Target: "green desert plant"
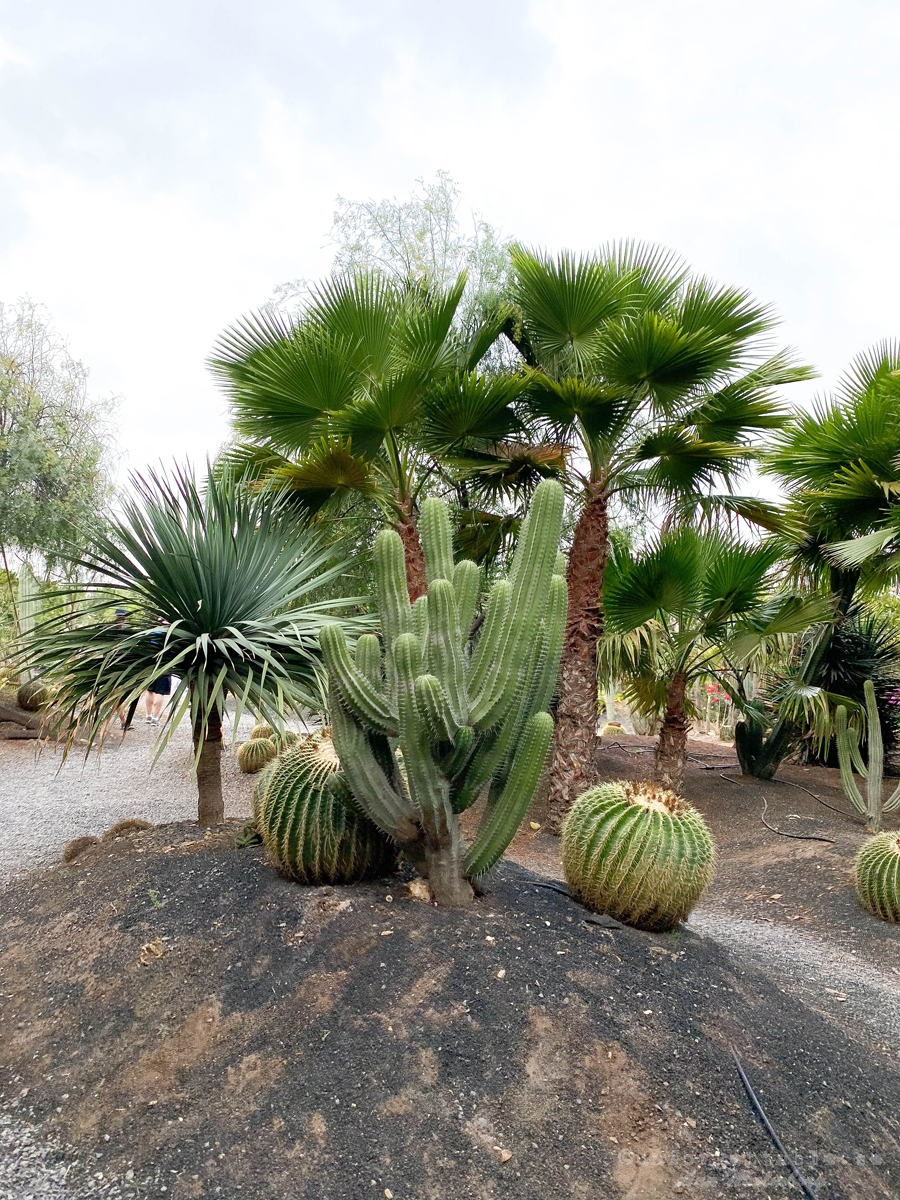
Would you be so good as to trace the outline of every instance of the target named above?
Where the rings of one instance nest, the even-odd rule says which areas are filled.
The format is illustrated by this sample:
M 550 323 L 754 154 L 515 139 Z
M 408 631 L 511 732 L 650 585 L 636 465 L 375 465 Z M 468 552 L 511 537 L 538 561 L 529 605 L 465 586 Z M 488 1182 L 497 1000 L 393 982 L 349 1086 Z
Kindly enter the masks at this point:
M 568 814 L 561 831 L 563 866 L 569 889 L 589 907 L 644 930 L 665 931 L 685 919 L 713 879 L 715 851 L 709 830 L 700 812 L 672 792 L 651 783 L 612 782 L 600 785 L 581 795 Z
M 17 691 L 16 698 L 18 706 L 26 711 L 35 712 L 39 711 L 49 703 L 52 696 L 52 690 L 41 678 L 33 678 L 21 684 Z
M 249 740 L 260 739 L 269 739 L 274 735 L 275 731 L 273 727 L 268 722 L 259 722 L 252 728 L 249 736 Z
M 896 831 L 880 833 L 868 840 L 858 853 L 855 862 L 855 870 L 857 894 L 861 905 L 881 919 L 893 923 L 900 923 L 900 836 Z
M 235 432 L 243 440 L 224 455 L 219 467 L 242 477 L 289 487 L 296 504 L 309 515 L 360 499 L 378 509 L 404 540 L 410 597 L 414 600 L 426 589 L 426 571 L 417 525 L 419 499 L 425 485 L 449 476 L 453 451 L 475 436 L 496 441 L 514 436 L 520 425 L 509 406 L 525 385 L 518 375 L 477 376 L 476 368 L 499 336 L 509 308 L 493 309 L 463 332 L 454 322 L 466 285 L 465 273 L 443 285 L 436 280 L 421 284 L 374 271 L 350 271 L 322 282 L 308 293 L 302 310 L 290 319 L 270 308 L 244 319 L 220 336 L 210 365 L 229 395 Z
M 358 810 L 341 773 L 329 729 L 311 735 L 291 747 L 272 764 L 254 802 L 255 824 L 271 857 L 283 874 L 306 885 L 348 884 L 385 873 L 396 862 L 396 852 L 388 838 Z
M 244 742 L 237 750 L 237 759 L 241 772 L 250 774 L 258 772 L 270 761 L 276 757 L 278 751 L 272 738 L 266 737 L 256 737 Z
M 454 564 L 448 507 L 432 497 L 423 503 L 419 523 L 426 560 L 428 591 L 411 606 L 405 579 L 403 545 L 397 532 L 385 529 L 375 542 L 374 555 L 384 648 L 373 635 L 360 637 L 353 656 L 340 626 L 327 626 L 320 637 L 332 688 L 331 714 L 335 744 L 346 779 L 361 809 L 391 838 L 428 881 L 437 903 L 464 907 L 474 900 L 470 878 L 483 874 L 498 861 L 524 818 L 545 764 L 554 724 L 547 710 L 554 694 L 566 612 L 566 586 L 557 564 L 564 497 L 560 484 L 547 480 L 537 488 L 514 555 L 509 577 L 492 585 L 477 641 L 471 635 L 480 589 L 480 570 L 470 559 Z M 473 844 L 464 855 L 457 816 L 486 792 L 487 805 Z
M 87 581 L 57 589 L 52 610 L 25 645 L 22 664 L 59 683 L 51 729 L 67 730 L 67 750 L 79 735 L 85 739 L 85 754 L 102 738 L 120 710 L 136 702 L 154 679 L 168 674 L 177 677 L 156 751 L 161 753 L 182 717 L 191 720 L 200 824 L 217 824 L 224 819 L 221 770 L 222 722 L 227 697 L 235 697 L 235 722 L 246 707 L 278 726 L 286 715 L 315 705 L 321 662 L 316 638 L 325 620 L 333 622 L 354 600 L 320 602 L 310 596 L 342 575 L 346 567 L 311 531 L 300 528 L 282 495 L 257 493 L 211 476 L 203 485 L 186 472 L 135 479 L 133 494 L 122 502 L 120 514 L 94 540 L 90 550 L 71 561 Z M 126 600 L 131 618 L 126 628 L 108 622 L 109 608 Z M 349 629 L 368 628 L 368 619 L 345 617 Z
M 741 663 L 763 647 L 831 616 L 826 600 L 795 593 L 774 593 L 770 574 L 779 553 L 774 544 L 748 544 L 733 538 L 686 528 L 667 531 L 636 554 L 618 548 L 607 565 L 604 588 L 606 631 L 600 644 L 598 665 L 601 681 L 623 680 L 632 713 L 663 717 L 655 757 L 655 780 L 662 786 L 680 792 L 692 714 L 689 693 L 697 681 L 714 678 L 733 695 L 728 668 Z
M 711 494 L 719 488 L 731 493 L 761 431 L 778 427 L 785 418 L 777 390 L 812 373 L 784 352 L 771 353 L 768 335 L 776 322 L 772 310 L 738 288 L 721 287 L 691 273 L 672 254 L 653 246 L 620 242 L 591 255 L 560 254 L 556 258 L 515 245 L 511 252 L 513 270 L 509 294 L 519 312 L 504 329 L 526 360 L 528 388 L 515 409 L 531 433 L 561 447 L 562 473 L 575 500 L 577 516 L 568 560 L 569 614 L 562 659 L 549 804 L 550 823 L 557 824 L 577 795 L 593 782 L 598 704 L 596 660 L 603 624 L 604 570 L 610 547 L 610 515 L 631 496 L 645 511 L 649 500 L 754 515 L 767 506 L 755 498 Z
M 842 784 L 846 795 L 856 809 L 866 818 L 867 826 L 872 832 L 880 832 L 883 813 L 900 809 L 900 783 L 886 800 L 883 795 L 884 761 L 883 741 L 874 684 L 872 680 L 867 680 L 864 685 L 867 726 L 867 763 L 863 761 L 860 749 L 860 732 L 849 724 L 846 705 L 838 705 L 835 714 L 836 739 Z M 866 798 L 863 797 L 854 777 L 854 770 L 867 781 Z
M 776 533 L 793 577 L 831 593 L 834 619 L 823 623 L 805 646 L 799 663 L 780 691 L 776 717 L 769 728 L 751 718 L 735 727 L 745 772 L 769 780 L 808 727 L 809 699 L 815 703 L 828 681 L 828 650 L 835 631 L 847 620 L 860 587 L 869 592 L 900 575 L 900 555 L 896 555 L 900 519 L 900 341 L 881 341 L 853 360 L 832 397 L 818 400 L 811 409 L 798 409 L 777 433 L 765 466 L 789 495 L 785 511 L 768 527 Z
M 269 737 L 273 744 L 277 755 L 280 755 L 297 743 L 299 739 L 299 735 L 295 732 L 288 730 L 283 730 L 279 732 L 273 732 Z

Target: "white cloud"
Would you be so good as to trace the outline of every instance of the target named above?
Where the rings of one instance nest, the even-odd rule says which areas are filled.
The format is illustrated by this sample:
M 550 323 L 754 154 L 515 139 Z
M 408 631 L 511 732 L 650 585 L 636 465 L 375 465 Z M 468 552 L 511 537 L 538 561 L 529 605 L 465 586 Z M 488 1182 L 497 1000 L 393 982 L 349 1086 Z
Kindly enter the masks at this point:
M 887 1 L 862 4 L 760 1 L 751 8 L 706 2 L 535 0 L 527 7 L 499 0 L 479 27 L 474 0 L 435 10 L 395 0 L 375 22 L 367 4 L 342 4 L 270 5 L 258 38 L 233 3 L 220 6 L 221 39 L 210 43 L 200 25 L 180 30 L 168 64 L 161 29 L 150 29 L 146 62 L 137 27 L 90 25 L 58 33 L 51 64 L 25 26 L 0 47 L 0 66 L 38 76 L 46 104 L 19 105 L 15 147 L 0 164 L 4 212 L 0 243 L 3 300 L 24 292 L 45 303 L 91 370 L 95 389 L 123 394 L 122 437 L 132 464 L 213 453 L 227 431 L 224 406 L 203 364 L 219 331 L 285 279 L 324 272 L 330 259 L 326 238 L 336 194 L 358 199 L 408 193 L 415 178 L 445 167 L 461 184 L 465 203 L 526 242 L 581 248 L 624 235 L 664 242 L 716 278 L 750 287 L 785 314 L 784 337 L 833 379 L 851 356 L 879 337 L 900 334 L 900 235 L 895 216 L 900 167 L 894 148 L 900 93 L 895 63 L 900 11 Z M 273 40 L 280 14 L 285 20 L 284 46 Z M 88 54 L 92 70 L 65 74 Z M 94 83 L 95 65 L 111 71 Z M 127 51 L 128 77 L 117 65 Z

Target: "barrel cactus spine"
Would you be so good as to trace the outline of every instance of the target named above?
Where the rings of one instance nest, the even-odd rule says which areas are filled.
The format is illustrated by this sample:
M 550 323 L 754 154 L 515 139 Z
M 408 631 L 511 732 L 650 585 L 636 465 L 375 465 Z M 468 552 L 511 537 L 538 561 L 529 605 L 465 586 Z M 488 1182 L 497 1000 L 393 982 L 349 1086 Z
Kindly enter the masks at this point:
M 855 863 L 856 890 L 860 904 L 874 915 L 887 922 L 900 924 L 900 832 L 893 831 L 878 833 L 867 841 L 856 856 Z
M 360 638 L 353 653 L 340 626 L 326 626 L 320 640 L 329 673 L 334 741 L 348 783 L 358 804 L 428 879 L 437 903 L 463 907 L 473 902 L 471 879 L 485 873 L 499 860 L 528 810 L 547 758 L 554 724 L 547 710 L 554 694 L 568 601 L 565 580 L 557 571 L 564 496 L 559 484 L 546 480 L 537 488 L 514 555 L 509 577 L 494 584 L 487 597 L 484 621 L 473 648 L 471 630 L 481 588 L 481 571 L 472 561 L 453 562 L 452 531 L 447 506 L 435 498 L 423 501 L 418 526 L 426 560 L 428 591 L 411 606 L 406 585 L 403 545 L 396 531 L 384 530 L 375 541 L 374 560 L 383 643 L 369 635 Z M 464 851 L 457 816 L 485 793 L 489 800 L 473 844 Z
M 585 905 L 636 927 L 653 932 L 669 930 L 686 918 L 713 878 L 715 854 L 712 838 L 703 817 L 695 808 L 674 793 L 655 784 L 623 782 L 602 784 L 581 794 L 565 819 L 561 832 L 563 868 L 569 888 Z
M 386 837 L 357 808 L 344 781 L 328 729 L 301 740 L 266 767 L 264 784 L 256 794 L 254 804 L 255 824 L 270 855 L 282 874 L 298 882 L 312 885 L 353 883 L 390 871 L 396 860 L 396 851 Z
M 240 745 L 237 752 L 238 765 L 243 773 L 255 773 L 259 771 L 276 756 L 277 751 L 274 741 L 269 738 L 253 738 Z
M 265 721 L 256 723 L 252 729 L 249 736 L 249 740 L 272 738 L 275 733 L 274 727 Z

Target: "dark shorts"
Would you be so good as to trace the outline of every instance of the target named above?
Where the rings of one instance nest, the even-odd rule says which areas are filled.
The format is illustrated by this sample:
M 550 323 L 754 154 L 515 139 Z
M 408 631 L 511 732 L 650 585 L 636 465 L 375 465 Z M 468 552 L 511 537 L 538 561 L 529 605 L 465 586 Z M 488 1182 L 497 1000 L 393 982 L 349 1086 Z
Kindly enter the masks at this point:
M 158 695 L 167 696 L 171 693 L 171 675 L 165 675 L 160 677 L 151 683 L 148 688 L 148 692 Z

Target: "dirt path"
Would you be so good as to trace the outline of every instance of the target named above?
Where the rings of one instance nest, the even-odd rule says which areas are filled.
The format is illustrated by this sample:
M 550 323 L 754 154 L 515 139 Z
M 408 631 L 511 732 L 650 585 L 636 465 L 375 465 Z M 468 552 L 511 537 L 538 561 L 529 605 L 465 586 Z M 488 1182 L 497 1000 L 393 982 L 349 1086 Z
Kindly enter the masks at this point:
M 177 730 L 162 757 L 150 770 L 157 730 L 140 719 L 123 739 L 118 734 L 107 739 L 101 754 L 92 753 L 87 761 L 77 748 L 64 763 L 60 749 L 55 744 L 26 741 L 0 741 L 0 886 L 20 871 L 57 860 L 65 844 L 75 837 L 100 834 L 121 818 L 138 817 L 156 824 L 189 819 L 196 814 L 196 788 L 190 773 L 191 740 L 187 724 Z M 249 813 L 251 778 L 241 775 L 232 752 L 222 757 L 227 816 L 241 816 Z M 244 738 L 253 721 L 244 717 L 239 731 Z

